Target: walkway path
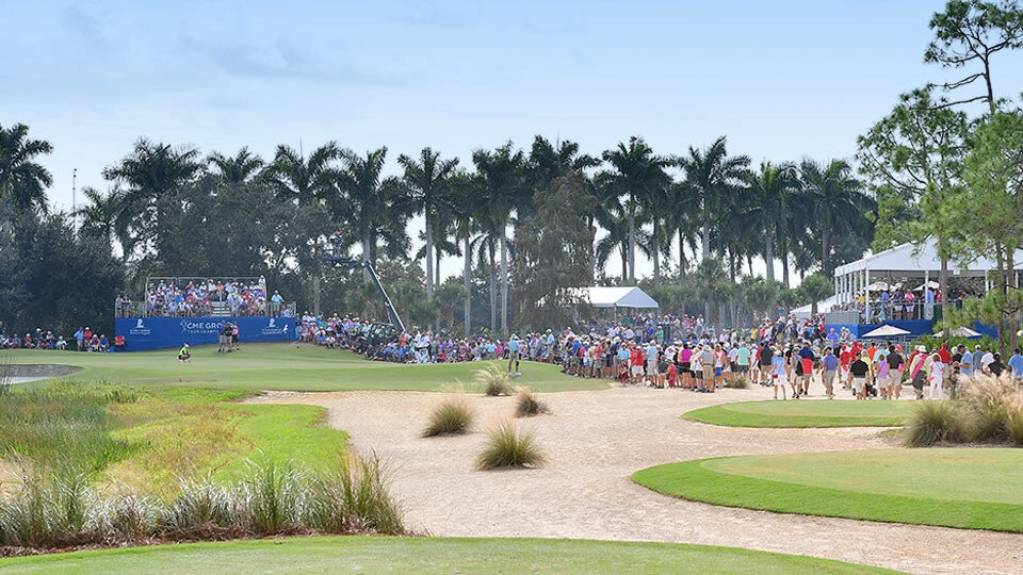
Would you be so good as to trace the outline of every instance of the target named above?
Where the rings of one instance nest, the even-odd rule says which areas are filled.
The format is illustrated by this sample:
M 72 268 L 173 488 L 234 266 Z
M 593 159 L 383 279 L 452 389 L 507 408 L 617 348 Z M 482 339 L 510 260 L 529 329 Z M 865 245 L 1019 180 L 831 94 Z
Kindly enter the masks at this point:
M 363 452 L 376 451 L 391 467 L 394 493 L 405 503 L 409 526 L 438 536 L 518 536 L 669 541 L 734 546 L 866 563 L 922 574 L 955 573 L 1023 573 L 1023 535 L 800 516 L 712 506 L 659 495 L 629 481 L 633 471 L 655 464 L 723 455 L 890 448 L 897 447 L 876 429 L 772 430 L 716 427 L 682 420 L 678 416 L 689 409 L 717 403 L 769 398 L 767 389 L 725 390 L 712 394 L 632 388 L 543 395 L 554 414 L 523 421 L 522 426 L 533 429 L 550 462 L 542 469 L 495 472 L 475 472 L 473 462 L 486 436 L 482 432 L 454 438 L 420 439 L 419 434 L 432 408 L 445 399 L 446 394 L 405 392 L 360 392 L 309 394 L 271 394 L 255 401 L 319 404 L 328 409 L 330 424 L 349 432 L 353 446 Z M 511 415 L 514 399 L 466 396 L 484 430 Z

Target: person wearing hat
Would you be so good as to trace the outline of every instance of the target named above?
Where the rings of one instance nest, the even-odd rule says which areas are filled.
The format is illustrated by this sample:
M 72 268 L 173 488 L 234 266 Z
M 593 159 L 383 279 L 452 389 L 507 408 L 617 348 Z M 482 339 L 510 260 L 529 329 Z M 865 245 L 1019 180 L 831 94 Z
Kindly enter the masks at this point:
M 512 369 L 514 365 L 514 376 L 521 376 L 520 365 L 520 343 L 516 334 L 512 334 L 507 345 L 509 362 L 507 369 L 508 373 L 512 373 Z
M 787 400 L 786 395 L 785 388 L 788 383 L 788 371 L 785 359 L 782 350 L 780 346 L 776 346 L 770 355 L 771 359 L 770 376 L 774 390 L 774 400 L 778 399 L 778 391 L 781 390 L 783 400 Z M 770 349 L 766 344 L 764 349 Z
M 183 363 L 189 361 L 191 356 L 190 351 L 189 345 L 185 342 L 179 350 L 178 361 Z

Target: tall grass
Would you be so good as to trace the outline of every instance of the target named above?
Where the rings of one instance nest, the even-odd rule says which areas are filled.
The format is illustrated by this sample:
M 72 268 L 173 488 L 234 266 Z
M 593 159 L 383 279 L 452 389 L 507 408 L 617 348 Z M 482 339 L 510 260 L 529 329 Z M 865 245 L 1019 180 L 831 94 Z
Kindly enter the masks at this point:
M 477 458 L 477 468 L 481 470 L 489 470 L 501 468 L 528 467 L 534 467 L 542 465 L 545 459 L 532 433 L 519 431 L 513 424 L 506 422 L 490 431 L 488 441 L 484 449 Z
M 1008 443 L 1023 446 L 1023 395 L 1012 381 L 988 376 L 977 376 L 964 384 L 957 399 L 946 401 L 928 401 L 919 406 L 912 418 L 906 442 L 909 446 L 926 446 L 938 443 Z
M 550 413 L 548 406 L 537 398 L 532 391 L 525 387 L 518 387 L 516 395 L 516 417 L 527 417 Z
M 109 433 L 115 424 L 108 412 L 108 406 L 115 403 L 129 403 L 137 400 L 139 394 L 131 388 L 119 387 L 101 383 L 81 383 L 62 381 L 43 386 L 7 392 L 0 403 L 0 457 L 28 457 L 38 465 L 70 474 L 97 471 L 127 456 L 135 449 L 132 444 L 112 438 Z
M 183 481 L 179 496 L 169 501 L 147 498 L 128 493 L 99 494 L 89 486 L 85 475 L 34 475 L 25 477 L 18 491 L 0 498 L 0 547 L 53 548 L 83 545 L 116 545 L 144 541 L 170 541 L 214 539 L 294 533 L 354 534 L 367 533 L 401 534 L 405 532 L 401 507 L 388 492 L 385 474 L 377 457 L 363 458 L 345 453 L 332 469 L 315 473 L 271 461 L 251 464 L 241 482 L 225 485 L 214 484 L 208 477 L 194 481 Z
M 456 399 L 443 401 L 431 414 L 428 424 L 422 433 L 422 437 L 432 437 L 444 435 L 456 435 L 468 433 L 471 429 L 474 421 L 474 414 L 464 401 Z
M 511 395 L 512 391 L 512 387 L 508 373 L 497 363 L 492 363 L 481 369 L 475 372 L 474 379 L 485 395 L 493 397 Z

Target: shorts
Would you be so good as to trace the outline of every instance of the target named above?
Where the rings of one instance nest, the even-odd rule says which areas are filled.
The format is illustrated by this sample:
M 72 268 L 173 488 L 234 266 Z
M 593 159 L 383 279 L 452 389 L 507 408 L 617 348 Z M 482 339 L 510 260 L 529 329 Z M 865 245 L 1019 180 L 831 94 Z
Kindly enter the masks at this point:
M 647 375 L 651 376 L 655 376 L 659 374 L 658 366 L 658 362 L 655 360 L 647 360 L 646 364 L 647 368 Z
M 866 382 L 866 377 L 853 377 L 853 390 L 858 394 L 863 390 Z
M 749 369 L 749 365 L 735 365 L 732 370 L 736 373 L 747 373 Z
M 691 363 L 689 362 L 684 362 L 679 364 L 679 370 L 680 372 L 684 372 L 691 371 Z
M 878 376 L 876 379 L 876 383 L 879 388 L 887 388 L 891 380 L 890 376 Z
M 715 377 L 719 377 L 721 376 L 723 372 L 723 368 L 719 367 L 715 367 L 714 370 L 714 375 Z
M 631 365 L 631 373 L 633 376 L 642 377 L 644 374 L 643 366 L 639 365 Z
M 715 374 L 715 369 L 711 366 L 703 366 L 702 371 L 704 380 L 709 380 L 713 378 Z
M 834 370 L 829 371 L 827 370 L 823 372 L 823 382 L 825 386 L 832 386 L 834 382 L 837 372 Z

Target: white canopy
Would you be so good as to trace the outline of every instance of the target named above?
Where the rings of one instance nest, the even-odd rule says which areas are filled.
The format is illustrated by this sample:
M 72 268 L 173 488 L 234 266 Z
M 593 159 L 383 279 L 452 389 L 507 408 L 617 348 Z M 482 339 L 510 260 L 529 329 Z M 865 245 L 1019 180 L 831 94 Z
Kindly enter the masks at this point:
M 924 270 L 938 271 L 942 263 L 938 256 L 936 242 L 930 238 L 918 245 L 907 243 L 865 257 L 859 260 L 837 267 L 835 271 L 836 277 L 855 272 L 867 270 L 874 272 L 905 272 L 920 273 Z M 979 258 L 966 262 L 949 262 L 949 269 L 954 276 L 970 272 L 983 272 L 997 269 L 996 261 L 988 258 Z M 1020 269 L 1023 259 L 1023 250 L 1017 252 L 1015 257 L 1016 269 Z
M 818 313 L 829 313 L 835 305 L 837 300 L 836 296 L 832 295 L 817 303 L 817 309 Z M 813 305 L 808 304 L 794 309 L 790 312 L 797 317 L 810 317 Z
M 980 333 L 967 327 L 961 326 L 947 330 L 939 330 L 934 334 L 937 336 L 942 336 L 947 335 L 953 337 L 964 337 L 968 338 L 981 337 Z
M 912 332 L 890 325 L 886 324 L 865 334 L 861 337 L 866 338 L 896 337 L 909 334 Z
M 645 309 L 658 308 L 659 304 L 641 289 L 637 287 L 610 287 L 595 286 L 582 288 L 574 288 L 571 292 L 572 297 L 597 308 L 641 308 Z

